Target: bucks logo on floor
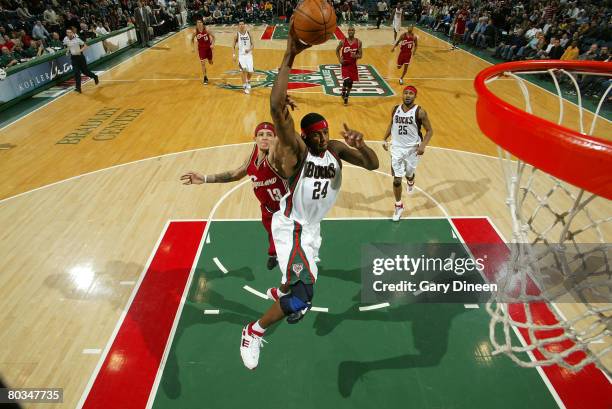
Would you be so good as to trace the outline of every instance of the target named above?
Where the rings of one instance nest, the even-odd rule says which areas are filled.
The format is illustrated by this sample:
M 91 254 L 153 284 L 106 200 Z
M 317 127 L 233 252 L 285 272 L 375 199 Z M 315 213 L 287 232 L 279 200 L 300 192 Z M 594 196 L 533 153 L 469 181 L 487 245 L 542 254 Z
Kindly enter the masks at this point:
M 328 65 L 319 65 L 318 70 L 300 69 L 292 69 L 289 78 L 289 84 L 288 88 L 291 90 L 318 87 L 322 87 L 323 92 L 328 95 L 337 96 L 341 95 L 342 86 L 341 69 L 339 65 L 335 64 Z M 351 93 L 351 97 L 393 96 L 394 92 L 373 66 L 369 65 L 358 65 L 359 81 L 354 83 Z M 255 70 L 251 84 L 253 88 L 272 87 L 277 75 L 277 70 Z M 238 75 L 240 71 L 226 71 L 227 80 L 219 86 L 228 89 L 242 90 L 242 84 L 233 78 L 232 83 L 229 82 L 230 78 Z

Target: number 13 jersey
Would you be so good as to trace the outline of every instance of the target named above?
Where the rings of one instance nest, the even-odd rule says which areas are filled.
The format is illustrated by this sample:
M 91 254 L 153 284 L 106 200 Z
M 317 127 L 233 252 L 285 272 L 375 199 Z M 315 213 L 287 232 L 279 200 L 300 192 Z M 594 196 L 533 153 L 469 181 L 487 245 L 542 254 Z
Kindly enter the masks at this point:
M 398 105 L 395 109 L 393 113 L 391 132 L 392 142 L 392 146 L 395 148 L 411 148 L 419 145 L 422 140 L 421 130 L 421 122 L 418 118 L 419 106 L 416 104 L 406 112 L 403 112 L 402 105 Z
M 267 156 L 259 163 L 257 163 L 258 151 L 256 144 L 251 155 L 247 169 L 247 174 L 252 180 L 254 192 L 261 204 L 262 212 L 264 208 L 270 213 L 273 213 L 279 210 L 280 201 L 286 194 L 288 190 L 285 179 L 278 175 L 274 169 L 269 164 Z
M 334 205 L 341 185 L 342 177 L 341 160 L 328 149 L 320 155 L 313 155 L 308 151 L 296 175 L 289 179 L 289 192 L 281 199 L 280 210 L 284 216 L 302 225 L 316 224 L 320 222 Z

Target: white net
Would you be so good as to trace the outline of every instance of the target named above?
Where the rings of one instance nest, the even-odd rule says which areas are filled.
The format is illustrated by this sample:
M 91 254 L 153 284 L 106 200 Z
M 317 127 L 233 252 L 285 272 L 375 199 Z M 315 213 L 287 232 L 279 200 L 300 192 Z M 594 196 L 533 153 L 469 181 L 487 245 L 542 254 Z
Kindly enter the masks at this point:
M 495 353 L 504 353 L 519 365 L 528 367 L 556 364 L 577 371 L 592 362 L 610 376 L 612 367 L 612 275 L 611 271 L 612 205 L 609 200 L 572 186 L 514 157 L 500 147 L 499 151 L 507 192 L 507 204 L 511 214 L 513 237 L 508 262 L 498 274 L 497 281 L 501 289 L 487 304 L 487 311 L 491 315 L 490 336 Z M 518 85 L 526 113 L 534 115 L 532 99 L 535 87 L 523 76 L 550 76 L 556 90 L 559 104 L 557 121 L 559 125 L 569 125 L 584 134 L 592 135 L 599 119 L 604 122 L 603 129 L 609 132 L 609 122 L 600 116 L 600 110 L 607 104 L 612 86 L 611 74 L 593 73 L 574 73 L 558 69 L 523 72 L 519 76 L 511 72 L 488 80 L 487 84 L 501 78 L 513 79 Z M 596 86 L 596 108 L 587 133 L 583 123 L 590 114 L 583 110 L 584 85 Z M 570 121 L 562 91 L 576 96 L 577 106 L 569 105 Z M 540 115 L 550 117 L 551 111 Z

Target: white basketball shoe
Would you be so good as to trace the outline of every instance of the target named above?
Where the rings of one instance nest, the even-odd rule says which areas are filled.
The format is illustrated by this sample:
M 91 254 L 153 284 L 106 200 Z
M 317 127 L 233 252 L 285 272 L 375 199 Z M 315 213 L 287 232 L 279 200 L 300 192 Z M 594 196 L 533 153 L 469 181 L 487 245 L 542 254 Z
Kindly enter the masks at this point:
M 255 332 L 252 327 L 254 323 L 251 323 L 243 328 L 240 346 L 240 353 L 245 367 L 253 371 L 258 365 L 260 350 L 263 346 L 263 342 L 267 342 L 263 338 L 263 334 Z
M 396 204 L 395 206 L 394 213 L 392 217 L 392 220 L 395 221 L 399 221 L 401 217 L 401 215 L 404 209 L 403 204 L 403 203 L 399 205 Z

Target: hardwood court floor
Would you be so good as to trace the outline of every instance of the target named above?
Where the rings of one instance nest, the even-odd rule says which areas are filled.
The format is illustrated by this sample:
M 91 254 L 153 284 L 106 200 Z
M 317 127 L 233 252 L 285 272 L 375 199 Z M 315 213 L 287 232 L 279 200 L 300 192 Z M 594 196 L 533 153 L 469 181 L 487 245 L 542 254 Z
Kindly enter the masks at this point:
M 26 386 L 60 386 L 65 388 L 65 407 L 75 407 L 100 356 L 82 352 L 104 348 L 167 220 L 206 218 L 224 195 L 235 189 L 217 210 L 215 218 L 257 218 L 259 207 L 254 203 L 249 183 L 182 187 L 177 178 L 190 168 L 212 173 L 240 165 L 250 151 L 254 124 L 269 119 L 269 88 L 254 88 L 251 95 L 215 86 L 222 83 L 238 84 L 230 49 L 231 29 L 219 28 L 214 67 L 210 68 L 211 86 L 201 85 L 199 63 L 189 47 L 189 33 L 185 30 L 102 75 L 100 86 L 86 85 L 82 95 L 70 94 L 2 130 L 1 140 L 18 146 L 0 153 L 0 241 L 0 320 L 4 329 L 0 334 L 0 368 L 7 384 Z M 462 51 L 448 52 L 446 43 L 422 33 L 420 48 L 408 75 L 419 90 L 417 102 L 428 111 L 435 131 L 434 139 L 420 164 L 416 193 L 408 199 L 410 216 L 488 215 L 508 238 L 510 229 L 501 174 L 496 158 L 496 147 L 482 135 L 475 121 L 473 77 L 489 64 Z M 381 140 L 393 106 L 400 102 L 390 30 L 356 30 L 366 48 L 361 63 L 375 67 L 393 90 L 396 96 L 352 98 L 349 107 L 341 107 L 340 98 L 324 95 L 319 88 L 296 90 L 293 95 L 299 105 L 295 118 L 314 110 L 328 117 L 333 135 L 338 136 L 343 122 L 366 133 L 368 140 Z M 382 161 L 378 173 L 347 167 L 342 191 L 330 217 L 389 217 L 392 200 L 389 157 L 378 144 L 372 144 Z M 255 67 L 272 71 L 281 59 L 282 41 L 259 42 L 260 30 L 251 31 L 256 39 Z M 327 44 L 298 56 L 294 67 L 313 70 L 324 64 L 334 64 L 334 44 Z M 555 96 L 530 85 L 539 111 L 552 116 L 558 105 Z M 516 85 L 506 80 L 493 85 L 517 104 L 521 101 Z M 596 212 L 610 215 L 609 204 L 603 203 Z M 68 179 L 73 179 L 25 194 L 31 190 Z M 598 130 L 609 132 L 608 121 Z

